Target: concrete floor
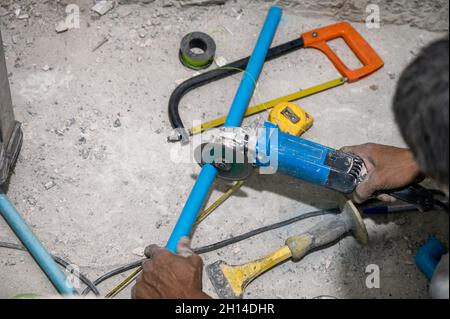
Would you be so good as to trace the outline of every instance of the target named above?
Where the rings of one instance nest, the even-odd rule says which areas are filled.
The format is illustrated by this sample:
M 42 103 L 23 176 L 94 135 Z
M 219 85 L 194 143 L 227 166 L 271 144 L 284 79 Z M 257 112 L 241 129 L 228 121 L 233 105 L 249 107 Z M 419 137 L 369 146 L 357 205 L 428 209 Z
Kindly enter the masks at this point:
M 143 6 L 123 5 L 99 19 L 91 19 L 90 1 L 79 1 L 81 8 L 81 28 L 57 35 L 53 25 L 63 17 L 64 7 L 47 2 L 35 4 L 29 20 L 1 17 L 16 118 L 24 124 L 25 144 L 10 184 L 9 195 L 37 235 L 51 252 L 70 260 L 92 279 L 115 267 L 140 259 L 132 251 L 153 243 L 164 245 L 200 169 L 194 164 L 176 164 L 169 160 L 174 147 L 166 142 L 170 127 L 167 116 L 168 99 L 178 80 L 193 75 L 177 61 L 180 40 L 187 32 L 200 30 L 211 34 L 217 42 L 219 55 L 231 61 L 248 55 L 254 45 L 268 6 L 258 6 L 241 1 L 218 7 L 178 9 L 173 7 L 164 8 L 157 2 Z M 288 262 L 264 275 L 248 288 L 246 298 L 311 298 L 328 294 L 339 298 L 427 298 L 427 281 L 414 264 L 414 253 L 432 234 L 448 243 L 448 215 L 436 212 L 427 214 L 415 213 L 366 220 L 371 240 L 369 247 L 361 247 L 351 238 L 344 239 L 337 245 L 310 255 L 298 263 Z M 299 103 L 316 118 L 315 125 L 305 137 L 337 148 L 369 141 L 400 146 L 405 145 L 396 128 L 390 106 L 397 79 L 401 71 L 423 46 L 442 35 L 404 26 L 383 25 L 381 29 L 371 31 L 361 24 L 354 24 L 385 60 L 385 67 L 367 79 L 304 100 Z M 339 195 L 286 177 L 277 176 L 253 176 L 238 194 L 228 201 L 196 230 L 192 244 L 197 247 L 314 210 L 336 206 Z M 265 67 L 254 98 L 255 104 L 340 76 L 329 61 L 316 50 L 303 50 L 269 63 Z M 0 297 L 7 298 L 22 293 L 55 294 L 54 290 L 31 258 L 25 253 L 0 249 Z M 317 218 L 265 234 L 204 256 L 205 265 L 221 259 L 233 264 L 245 262 L 265 254 L 282 245 L 288 236 L 300 233 L 321 219 Z M 209 119 L 226 113 L 240 78 L 234 77 L 195 91 L 183 100 L 181 113 L 186 123 L 198 119 Z M 286 42 L 313 28 L 333 23 L 333 19 L 286 10 L 274 43 Z M 381 288 L 370 290 L 365 287 L 366 266 L 377 263 L 381 270 Z M 0 241 L 18 242 L 4 222 L 0 219 Z M 99 286 L 103 294 L 124 279 L 123 274 Z M 214 201 L 227 186 L 218 180 L 210 201 Z M 107 34 L 111 40 L 95 52 L 91 50 Z M 245 122 L 247 126 L 262 122 L 268 115 L 264 114 Z M 211 284 L 205 275 L 205 290 L 214 295 Z M 119 297 L 130 298 L 129 289 Z

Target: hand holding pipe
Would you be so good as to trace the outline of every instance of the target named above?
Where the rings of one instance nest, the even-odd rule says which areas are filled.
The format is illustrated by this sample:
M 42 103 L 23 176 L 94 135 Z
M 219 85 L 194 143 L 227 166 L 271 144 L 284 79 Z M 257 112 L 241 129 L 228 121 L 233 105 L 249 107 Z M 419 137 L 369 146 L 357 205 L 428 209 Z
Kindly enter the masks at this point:
M 269 12 L 250 60 L 228 115 L 225 126 L 232 127 L 239 127 L 244 117 L 246 111 L 248 107 L 267 55 L 272 42 L 281 19 L 282 11 L 280 7 L 272 6 Z M 183 237 L 189 236 L 198 215 L 206 200 L 207 196 L 218 173 L 216 168 L 209 164 L 202 167 L 202 169 L 187 201 L 179 219 L 166 246 L 171 252 L 176 253 L 178 242 Z

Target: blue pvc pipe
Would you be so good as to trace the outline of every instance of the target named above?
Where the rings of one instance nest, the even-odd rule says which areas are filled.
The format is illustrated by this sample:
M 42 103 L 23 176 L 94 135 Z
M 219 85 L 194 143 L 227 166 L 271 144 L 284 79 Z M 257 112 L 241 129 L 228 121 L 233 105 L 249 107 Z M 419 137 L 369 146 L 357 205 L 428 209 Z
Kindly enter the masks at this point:
M 209 163 L 208 165 L 203 166 L 201 171 L 182 212 L 170 238 L 166 246 L 167 249 L 174 253 L 177 253 L 177 245 L 181 238 L 189 236 L 196 219 L 206 200 L 208 194 L 217 175 L 217 169 Z
M 77 293 L 67 280 L 65 275 L 45 248 L 34 234 L 9 200 L 4 194 L 0 194 L 0 212 L 13 231 L 30 253 L 48 277 L 59 293 L 65 295 L 73 295 Z
M 269 11 L 266 21 L 261 32 L 257 43 L 253 53 L 250 59 L 238 90 L 229 112 L 224 127 L 239 127 L 241 124 L 254 92 L 255 87 L 260 75 L 269 49 L 271 45 L 282 16 L 282 9 L 274 5 Z
M 282 12 L 281 8 L 275 6 L 270 9 L 254 50 L 242 79 L 241 83 L 229 112 L 225 125 L 227 127 L 239 127 L 241 124 L 253 94 L 263 66 L 277 29 L 281 19 Z M 183 237 L 189 236 L 196 219 L 206 200 L 208 194 L 217 175 L 217 171 L 215 167 L 211 165 L 205 165 L 202 169 L 188 199 L 177 223 L 166 246 L 169 251 L 176 253 L 179 240 Z

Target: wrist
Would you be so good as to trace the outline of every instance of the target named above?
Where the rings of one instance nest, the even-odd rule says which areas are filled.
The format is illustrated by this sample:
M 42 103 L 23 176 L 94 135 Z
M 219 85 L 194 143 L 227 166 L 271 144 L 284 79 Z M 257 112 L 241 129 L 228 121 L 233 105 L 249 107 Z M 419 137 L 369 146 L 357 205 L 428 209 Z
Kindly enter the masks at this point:
M 405 155 L 407 159 L 407 168 L 415 178 L 415 179 L 419 179 L 423 174 L 421 170 L 420 166 L 415 157 L 415 156 L 411 150 L 405 150 L 406 154 Z

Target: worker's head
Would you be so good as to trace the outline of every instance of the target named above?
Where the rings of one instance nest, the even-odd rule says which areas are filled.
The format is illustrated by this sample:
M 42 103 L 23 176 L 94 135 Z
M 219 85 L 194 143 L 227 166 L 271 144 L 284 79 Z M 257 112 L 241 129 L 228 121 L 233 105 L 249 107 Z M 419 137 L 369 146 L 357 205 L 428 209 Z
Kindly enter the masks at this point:
M 426 48 L 422 52 L 403 73 L 399 82 L 394 102 L 394 112 L 404 138 L 414 153 L 422 171 L 441 185 L 444 191 L 448 194 L 449 188 L 449 41 L 448 37 L 442 40 L 435 42 Z

